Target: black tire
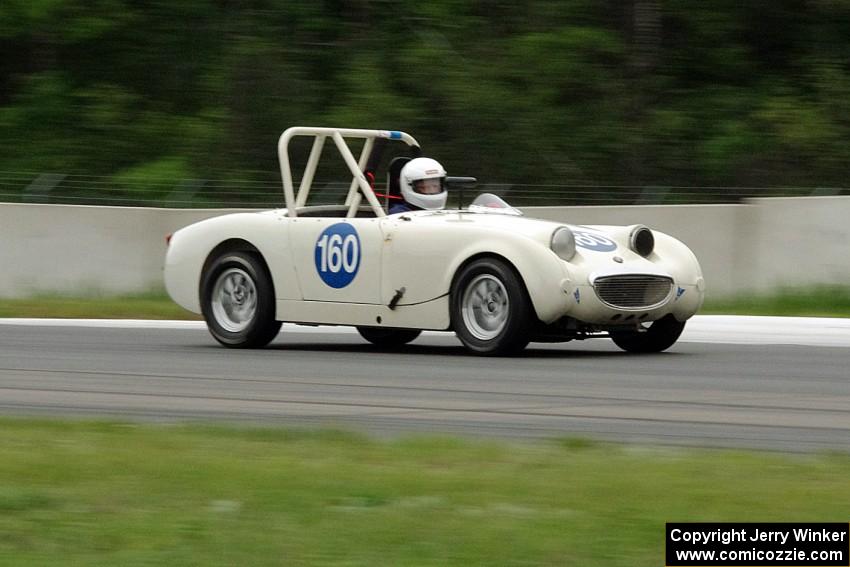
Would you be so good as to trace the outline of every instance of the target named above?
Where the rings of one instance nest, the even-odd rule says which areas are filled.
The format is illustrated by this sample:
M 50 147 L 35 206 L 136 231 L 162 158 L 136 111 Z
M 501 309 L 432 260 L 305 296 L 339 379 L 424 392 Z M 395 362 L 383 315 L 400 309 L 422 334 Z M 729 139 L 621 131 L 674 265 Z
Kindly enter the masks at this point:
M 254 254 L 239 251 L 225 253 L 214 260 L 202 276 L 201 293 L 201 309 L 208 328 L 213 337 L 224 346 L 231 348 L 259 348 L 265 346 L 277 336 L 282 323 L 275 320 L 275 296 L 271 278 L 265 266 Z
M 421 334 L 421 330 L 415 329 L 396 328 L 364 327 L 361 326 L 356 329 L 364 339 L 373 344 L 380 347 L 391 348 L 395 348 L 400 347 L 414 340 Z
M 671 347 L 677 341 L 685 326 L 685 322 L 677 321 L 672 315 L 668 315 L 652 323 L 645 332 L 629 331 L 613 331 L 609 334 L 614 343 L 623 350 L 634 353 L 654 353 L 661 352 Z
M 450 297 L 451 321 L 453 329 L 463 344 L 474 354 L 488 356 L 497 356 L 514 354 L 522 350 L 529 343 L 536 316 L 522 280 L 510 265 L 496 258 L 483 258 L 472 262 L 462 269 L 453 282 Z

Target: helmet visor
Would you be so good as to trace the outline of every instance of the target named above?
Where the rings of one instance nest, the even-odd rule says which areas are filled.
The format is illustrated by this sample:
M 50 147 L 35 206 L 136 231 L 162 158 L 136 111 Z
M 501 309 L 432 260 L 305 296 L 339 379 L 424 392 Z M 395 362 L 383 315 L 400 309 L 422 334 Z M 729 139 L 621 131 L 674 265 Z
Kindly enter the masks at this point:
M 417 180 L 412 183 L 414 192 L 427 195 L 438 194 L 443 191 L 443 178 L 433 178 Z

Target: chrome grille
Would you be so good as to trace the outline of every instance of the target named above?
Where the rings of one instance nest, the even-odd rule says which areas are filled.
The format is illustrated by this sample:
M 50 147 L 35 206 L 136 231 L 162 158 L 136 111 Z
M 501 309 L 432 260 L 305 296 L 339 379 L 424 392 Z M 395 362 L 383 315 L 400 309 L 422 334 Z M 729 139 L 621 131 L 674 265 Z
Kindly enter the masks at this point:
M 611 306 L 619 308 L 634 309 L 649 308 L 657 306 L 665 302 L 671 294 L 672 288 L 672 280 L 666 276 L 644 275 L 614 275 L 598 277 L 594 283 L 594 288 L 597 295 L 602 301 Z

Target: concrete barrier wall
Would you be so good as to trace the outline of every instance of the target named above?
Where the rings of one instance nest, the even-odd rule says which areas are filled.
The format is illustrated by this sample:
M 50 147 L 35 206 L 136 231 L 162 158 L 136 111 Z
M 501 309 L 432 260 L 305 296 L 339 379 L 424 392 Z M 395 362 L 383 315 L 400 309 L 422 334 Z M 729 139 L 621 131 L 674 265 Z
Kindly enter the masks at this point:
M 211 216 L 233 212 L 229 210 L 194 210 L 26 204 L 0 204 L 0 267 L 0 297 L 22 297 L 42 293 L 88 294 L 93 293 L 117 294 L 147 291 L 163 287 L 162 274 L 166 235 L 183 226 Z
M 802 286 L 824 284 L 850 285 L 850 197 L 813 197 L 809 198 L 789 198 L 755 199 L 751 201 L 751 213 L 746 228 L 751 235 L 753 250 L 748 255 L 750 271 L 747 275 L 753 287 L 760 291 L 767 291 L 782 286 Z
M 692 248 L 700 260 L 711 296 L 730 295 L 742 290 L 768 292 L 782 286 L 850 283 L 850 197 L 812 197 L 808 198 L 756 199 L 740 205 L 629 206 L 615 207 L 526 207 L 526 215 L 575 224 L 643 224 L 677 237 Z M 235 210 L 193 210 L 24 204 L 0 204 L 0 297 L 22 297 L 40 293 L 127 293 L 162 288 L 162 268 L 165 249 L 165 235 L 192 222 Z

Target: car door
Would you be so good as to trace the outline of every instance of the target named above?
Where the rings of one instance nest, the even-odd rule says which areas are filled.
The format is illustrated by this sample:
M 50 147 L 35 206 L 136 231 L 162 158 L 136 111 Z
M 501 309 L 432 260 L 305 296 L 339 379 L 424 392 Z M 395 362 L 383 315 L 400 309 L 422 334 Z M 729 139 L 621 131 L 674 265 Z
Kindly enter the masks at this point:
M 348 303 L 379 304 L 381 294 L 380 285 L 383 242 L 380 219 L 374 218 L 294 218 L 289 220 L 288 227 L 294 264 L 303 300 Z
M 412 214 L 408 215 L 391 215 L 384 219 L 385 246 L 383 255 L 384 267 L 382 276 L 383 298 L 387 303 L 399 290 L 405 290 L 398 305 L 412 305 L 434 300 L 447 292 L 448 268 L 457 252 L 465 245 L 462 232 L 457 231 L 456 226 L 467 222 L 454 216 L 431 214 Z

